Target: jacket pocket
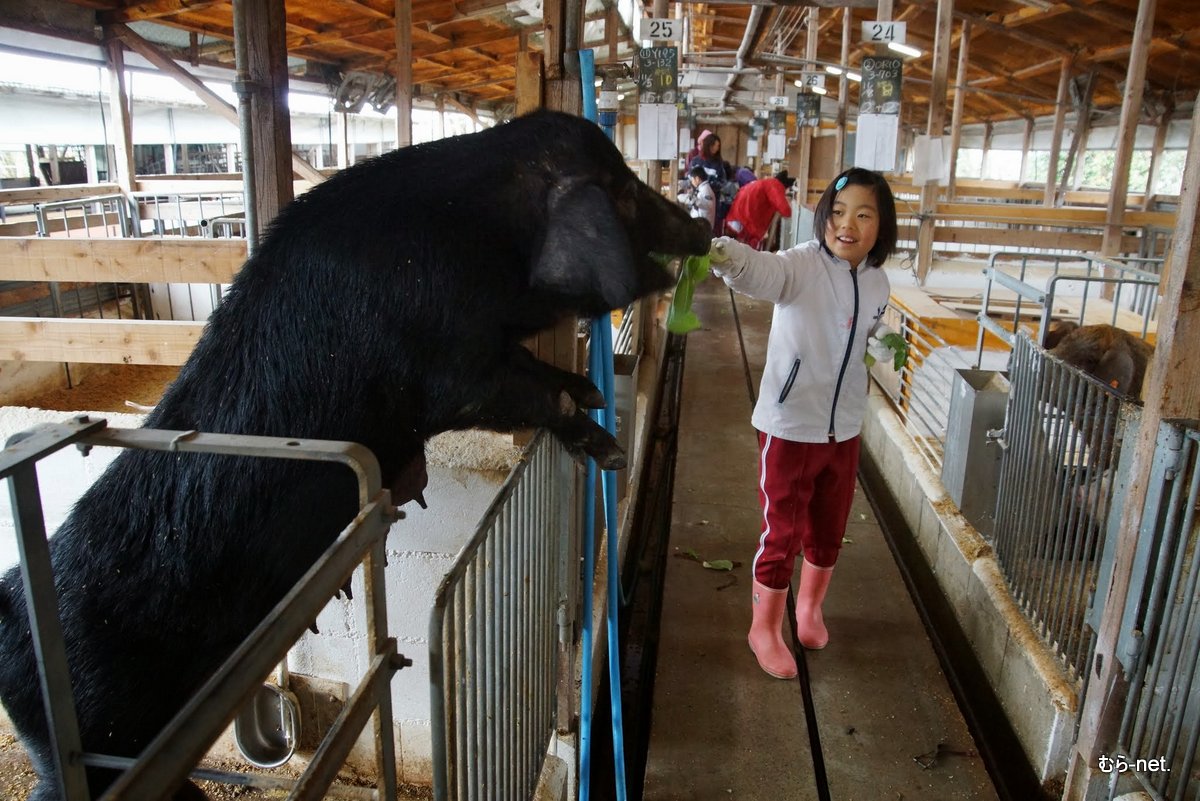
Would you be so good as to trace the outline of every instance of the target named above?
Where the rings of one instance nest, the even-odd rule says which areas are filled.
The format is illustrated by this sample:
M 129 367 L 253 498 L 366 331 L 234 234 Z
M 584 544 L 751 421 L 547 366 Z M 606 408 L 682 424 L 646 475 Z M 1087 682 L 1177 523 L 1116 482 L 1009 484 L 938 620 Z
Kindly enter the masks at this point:
M 796 358 L 791 368 L 787 378 L 783 386 L 778 399 L 778 403 L 782 404 L 786 399 L 792 388 L 801 364 L 801 358 Z

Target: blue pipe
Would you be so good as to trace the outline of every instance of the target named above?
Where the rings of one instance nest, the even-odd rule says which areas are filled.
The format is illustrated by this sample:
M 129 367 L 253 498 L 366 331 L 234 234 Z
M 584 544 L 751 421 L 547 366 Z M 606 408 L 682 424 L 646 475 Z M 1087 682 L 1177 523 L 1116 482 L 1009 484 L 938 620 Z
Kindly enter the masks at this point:
M 608 534 L 608 600 L 607 609 L 608 659 L 616 792 L 618 801 L 626 801 L 626 790 L 618 631 L 618 617 L 620 594 L 619 569 L 617 550 L 616 477 L 611 471 L 602 471 L 606 530 Z M 587 463 L 584 512 L 585 516 L 583 595 L 582 671 L 580 757 L 580 800 L 588 801 L 590 794 L 590 778 L 593 711 L 591 699 L 593 642 L 591 593 L 594 581 L 596 463 L 590 457 Z M 611 319 L 608 315 L 592 320 L 589 359 L 589 375 L 605 397 L 605 408 L 590 411 L 591 418 L 614 436 L 616 427 Z M 594 51 L 588 49 L 579 51 L 584 118 L 597 122 L 595 88 Z M 605 130 L 611 140 L 614 131 Z

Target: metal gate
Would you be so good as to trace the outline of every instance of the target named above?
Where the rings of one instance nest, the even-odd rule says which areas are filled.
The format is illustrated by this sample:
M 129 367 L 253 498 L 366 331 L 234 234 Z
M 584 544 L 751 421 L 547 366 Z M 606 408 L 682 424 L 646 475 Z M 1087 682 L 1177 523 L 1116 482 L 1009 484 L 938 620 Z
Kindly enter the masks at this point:
M 1094 636 L 1084 623 L 1094 588 L 1113 498 L 1113 474 L 1126 421 L 1136 407 L 1101 382 L 1039 349 L 1024 331 L 1015 336 L 1009 369 L 1010 391 L 1002 444 L 1003 453 L 993 545 L 1014 599 L 1074 679 L 1082 678 L 1094 645 Z

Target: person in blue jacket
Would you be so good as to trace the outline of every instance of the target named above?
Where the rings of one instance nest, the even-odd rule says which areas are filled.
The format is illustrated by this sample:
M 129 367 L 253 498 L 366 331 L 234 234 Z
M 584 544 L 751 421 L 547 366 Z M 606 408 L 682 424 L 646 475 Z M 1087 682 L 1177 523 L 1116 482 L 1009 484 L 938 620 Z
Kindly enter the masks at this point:
M 796 555 L 803 554 L 795 614 L 800 643 L 811 650 L 825 647 L 829 638 L 821 610 L 843 539 L 856 481 L 861 429 L 868 391 L 867 350 L 878 351 L 874 337 L 889 299 L 890 285 L 882 266 L 896 247 L 898 233 L 894 197 L 886 180 L 876 172 L 854 167 L 837 176 L 825 190 L 815 209 L 815 239 L 778 253 L 759 251 L 726 237 L 715 239 L 711 248 L 712 268 L 733 290 L 775 304 L 762 380 L 752 419 L 760 440 L 759 493 L 763 514 L 762 530 L 753 562 L 752 622 L 747 640 L 761 667 L 772 676 L 789 679 L 797 674 L 796 663 L 782 636 L 781 626 Z

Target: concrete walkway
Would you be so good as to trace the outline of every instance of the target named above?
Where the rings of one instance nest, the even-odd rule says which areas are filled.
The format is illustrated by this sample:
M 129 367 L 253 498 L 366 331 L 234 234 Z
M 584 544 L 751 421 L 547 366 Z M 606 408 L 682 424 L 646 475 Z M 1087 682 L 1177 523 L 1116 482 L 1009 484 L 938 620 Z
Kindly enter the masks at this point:
M 752 404 L 728 290 L 712 278 L 698 289 L 694 306 L 704 327 L 688 336 L 669 560 L 667 568 L 644 801 L 773 801 L 829 798 L 838 801 L 953 801 L 997 798 L 873 513 L 860 491 L 856 496 L 843 550 L 824 608 L 832 642 L 825 650 L 805 654 L 828 794 L 819 793 L 800 680 L 774 680 L 759 669 L 745 639 L 750 619 L 750 564 L 760 530 L 756 435 L 749 422 Z M 736 297 L 754 391 L 758 386 L 771 315 L 771 305 Z M 730 573 L 706 569 L 698 560 L 737 562 Z

